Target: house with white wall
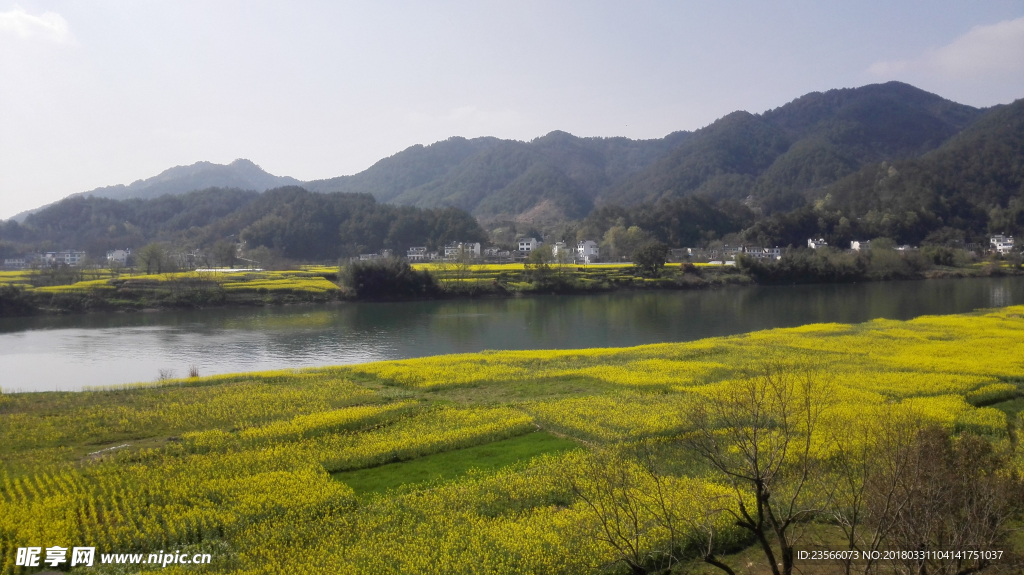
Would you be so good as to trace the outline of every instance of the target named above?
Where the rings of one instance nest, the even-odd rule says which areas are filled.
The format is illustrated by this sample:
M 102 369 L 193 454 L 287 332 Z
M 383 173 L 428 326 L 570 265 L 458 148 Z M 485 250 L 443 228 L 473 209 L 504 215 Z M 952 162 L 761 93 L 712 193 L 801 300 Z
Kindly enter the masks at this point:
M 599 248 L 597 242 L 589 240 L 578 241 L 576 252 L 577 259 L 587 264 L 596 262 L 599 258 Z
M 131 249 L 127 249 L 110 250 L 107 252 L 106 257 L 108 264 L 112 264 L 116 263 L 123 266 L 127 264 L 128 257 L 131 255 Z
M 537 239 L 530 237 L 532 238 L 523 238 L 518 241 L 518 250 L 526 254 L 536 249 L 541 243 Z
M 990 238 L 991 249 L 1001 254 L 1006 254 L 1013 250 L 1014 246 L 1014 238 L 1010 236 L 1001 235 L 995 235 Z

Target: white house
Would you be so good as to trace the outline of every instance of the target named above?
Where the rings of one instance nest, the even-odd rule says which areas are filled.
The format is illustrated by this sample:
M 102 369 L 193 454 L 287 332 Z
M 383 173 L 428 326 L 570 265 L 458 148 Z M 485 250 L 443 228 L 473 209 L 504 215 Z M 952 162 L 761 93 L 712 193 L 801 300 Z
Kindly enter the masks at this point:
M 827 242 L 822 238 L 813 239 L 815 238 L 809 238 L 807 241 L 808 248 L 813 249 L 817 249 L 821 247 L 827 247 Z
M 782 256 L 782 248 L 775 246 L 776 247 L 767 248 L 767 247 L 763 249 L 763 253 L 766 258 L 780 260 Z
M 453 242 L 444 246 L 445 259 L 455 259 L 459 257 L 463 254 L 473 258 L 479 258 L 481 254 L 481 244 L 477 242 L 473 243 L 467 242 Z
M 859 251 L 866 250 L 870 249 L 870 240 L 866 240 L 862 241 L 851 241 L 850 249 L 854 251 Z
M 5 258 L 3 263 L 3 267 L 9 269 L 23 269 L 27 266 L 27 262 L 26 258 L 22 257 L 18 257 L 14 258 Z
M 590 240 L 584 240 L 577 243 L 577 258 L 587 264 L 596 262 L 599 257 L 599 248 L 597 242 Z
M 1006 254 L 1013 250 L 1014 246 L 1014 239 L 1012 236 L 998 235 L 990 237 L 990 244 L 995 251 L 1001 254 Z
M 409 261 L 425 261 L 427 257 L 427 247 L 411 247 L 407 250 L 407 254 L 406 256 Z
M 127 264 L 127 260 L 131 253 L 130 249 L 109 250 L 106 255 L 107 262 L 110 264 L 117 263 L 123 266 Z
M 65 250 L 57 252 L 47 252 L 44 256 L 45 263 L 50 264 L 63 264 L 71 266 L 76 266 L 81 264 L 84 260 L 87 252 L 74 250 Z
M 523 238 L 518 241 L 518 250 L 521 252 L 528 253 L 534 250 L 539 246 L 541 242 L 532 237 L 530 238 Z
M 572 261 L 575 257 L 575 251 L 577 250 L 568 247 L 565 242 L 559 241 L 554 244 L 552 248 L 552 255 L 556 261 L 563 261 L 561 262 Z

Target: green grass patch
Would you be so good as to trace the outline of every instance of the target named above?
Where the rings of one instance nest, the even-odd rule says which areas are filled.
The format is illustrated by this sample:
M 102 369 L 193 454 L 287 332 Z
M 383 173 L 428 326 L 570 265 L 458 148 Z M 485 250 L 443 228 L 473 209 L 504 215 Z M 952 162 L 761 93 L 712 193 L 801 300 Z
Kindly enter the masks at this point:
M 1009 421 L 1013 422 L 1017 414 L 1024 411 L 1024 398 L 1020 397 L 1014 399 L 993 404 L 990 407 L 997 409 L 1006 413 Z
M 347 484 L 359 495 L 382 493 L 399 486 L 455 479 L 466 474 L 472 469 L 488 472 L 544 454 L 560 453 L 579 448 L 577 443 L 546 432 L 535 432 L 521 436 L 468 448 L 431 455 L 404 462 L 394 463 L 366 469 L 333 473 L 332 478 Z

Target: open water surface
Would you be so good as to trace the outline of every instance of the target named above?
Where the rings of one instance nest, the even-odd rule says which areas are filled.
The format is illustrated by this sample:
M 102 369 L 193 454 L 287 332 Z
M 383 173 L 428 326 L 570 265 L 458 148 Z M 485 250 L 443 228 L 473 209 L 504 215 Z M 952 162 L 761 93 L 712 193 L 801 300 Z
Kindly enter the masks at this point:
M 180 377 L 187 376 L 190 364 L 198 367 L 201 375 L 284 368 L 346 364 L 495 349 L 552 349 L 631 346 L 650 343 L 683 341 L 819 322 L 857 323 L 877 318 L 906 319 L 929 314 L 948 314 L 1024 303 L 1024 277 L 1015 277 L 828 285 L 752 287 L 699 291 L 624 292 L 596 295 L 388 303 L 348 303 L 332 305 L 218 309 L 0 319 L 0 387 L 4 391 L 80 390 L 84 387 L 157 380 L 160 370 L 172 370 Z

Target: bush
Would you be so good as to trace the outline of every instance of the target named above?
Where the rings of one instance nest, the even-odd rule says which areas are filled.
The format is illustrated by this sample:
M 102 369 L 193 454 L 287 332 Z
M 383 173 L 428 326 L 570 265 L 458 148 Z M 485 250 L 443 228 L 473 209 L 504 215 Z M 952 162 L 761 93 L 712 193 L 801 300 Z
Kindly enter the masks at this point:
M 339 276 L 342 284 L 355 292 L 357 299 L 388 299 L 430 296 L 436 294 L 438 290 L 433 277 L 426 271 L 416 271 L 404 260 L 397 258 L 351 262 L 341 267 Z
M 36 310 L 31 297 L 24 288 L 10 285 L 4 285 L 0 287 L 0 317 L 10 317 L 31 315 Z

